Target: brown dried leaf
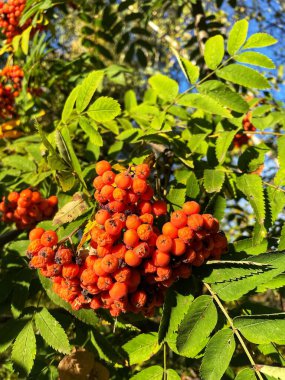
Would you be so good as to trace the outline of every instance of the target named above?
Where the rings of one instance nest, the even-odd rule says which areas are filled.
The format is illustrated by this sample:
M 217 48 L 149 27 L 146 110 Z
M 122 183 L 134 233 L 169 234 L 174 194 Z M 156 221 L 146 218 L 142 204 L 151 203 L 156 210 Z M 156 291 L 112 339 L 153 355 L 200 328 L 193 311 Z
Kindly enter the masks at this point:
M 88 205 L 85 199 L 85 198 L 84 194 L 78 192 L 73 195 L 73 196 L 72 200 L 63 206 L 56 214 L 53 220 L 53 225 L 61 225 L 65 223 L 70 222 L 76 219 L 81 215 L 88 209 Z

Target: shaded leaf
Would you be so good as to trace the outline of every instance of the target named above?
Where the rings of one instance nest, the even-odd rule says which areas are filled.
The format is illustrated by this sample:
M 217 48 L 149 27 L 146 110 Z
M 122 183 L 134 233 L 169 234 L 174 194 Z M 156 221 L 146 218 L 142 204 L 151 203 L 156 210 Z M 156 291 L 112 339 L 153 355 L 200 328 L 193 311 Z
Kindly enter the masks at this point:
M 159 366 L 155 365 L 156 366 L 152 366 L 143 370 L 130 378 L 130 380 L 144 380 L 148 379 L 157 380 L 161 380 L 163 375 L 163 368 Z
M 36 340 L 31 321 L 30 323 L 29 321 L 19 334 L 14 342 L 11 356 L 15 369 L 19 372 L 22 377 L 29 374 L 33 366 L 36 354 Z
M 132 339 L 123 345 L 123 349 L 128 355 L 130 365 L 141 363 L 149 359 L 160 349 L 160 345 L 158 343 L 158 335 L 154 332 L 150 332 L 152 333 L 141 334 Z
M 223 185 L 225 178 L 225 172 L 221 170 L 215 169 L 208 169 L 204 170 L 204 186 L 206 190 L 208 193 L 219 192 L 221 189 Z

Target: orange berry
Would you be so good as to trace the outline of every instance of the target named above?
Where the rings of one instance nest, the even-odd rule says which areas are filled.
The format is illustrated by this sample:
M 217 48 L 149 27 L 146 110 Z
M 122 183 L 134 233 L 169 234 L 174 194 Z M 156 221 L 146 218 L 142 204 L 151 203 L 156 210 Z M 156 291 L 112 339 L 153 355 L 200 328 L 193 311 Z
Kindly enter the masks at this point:
M 85 266 L 88 268 L 93 268 L 96 261 L 97 261 L 97 257 L 94 255 L 91 255 L 87 256 L 87 257 L 85 261 Z
M 119 261 L 117 257 L 111 254 L 108 254 L 102 258 L 101 265 L 102 269 L 107 273 L 111 273 L 115 272 L 118 268 L 119 264 Z
M 150 185 L 148 183 L 146 191 L 142 194 L 141 193 L 140 199 L 145 201 L 149 201 L 153 198 L 154 192 L 154 191 Z
M 144 163 L 142 164 L 140 164 L 135 167 L 135 173 L 138 178 L 143 179 L 147 179 L 149 177 L 150 173 L 150 169 L 148 165 Z
M 170 257 L 169 253 L 158 251 L 160 250 L 156 250 L 153 254 L 152 256 L 152 260 L 153 264 L 157 267 L 164 267 L 168 265 L 170 261 L 171 257 Z
M 102 176 L 97 176 L 93 181 L 93 187 L 98 190 L 100 191 L 103 187 L 106 184 L 103 181 Z
M 188 243 L 193 240 L 193 239 L 195 235 L 193 231 L 190 227 L 183 227 L 178 230 L 178 237 L 182 239 L 185 243 Z
M 175 227 L 180 228 L 185 227 L 187 224 L 187 217 L 183 210 L 176 210 L 178 211 L 174 211 L 171 215 L 171 222 Z
M 104 225 L 105 221 L 111 217 L 111 215 L 107 210 L 101 209 L 100 210 L 99 209 L 95 215 L 95 218 L 96 222 L 100 224 L 100 225 Z
M 126 189 L 130 187 L 132 183 L 132 179 L 129 173 L 127 171 L 125 172 L 120 173 L 115 176 L 115 180 L 114 181 L 118 188 L 125 190 Z
M 122 229 L 122 225 L 119 219 L 115 219 L 109 218 L 111 219 L 107 219 L 104 225 L 105 229 L 106 232 L 111 235 L 115 235 L 115 236 L 120 234 Z
M 143 265 L 144 269 L 144 272 L 145 274 L 150 273 L 156 273 L 157 268 L 154 264 L 152 260 L 145 260 Z
M 139 290 L 139 291 L 134 292 L 131 297 L 131 302 L 134 307 L 138 308 L 142 308 L 146 303 L 147 299 L 147 295 L 143 290 Z
M 105 247 L 103 246 L 108 246 L 113 244 L 113 240 L 112 236 L 105 232 L 103 232 L 98 236 L 97 241 L 98 246 Z
M 128 285 L 129 293 L 135 292 L 137 288 L 141 281 L 141 276 L 139 271 L 134 269 L 131 272 L 131 276 L 129 280 L 126 281 L 127 287 Z
M 178 256 L 180 256 L 184 254 L 186 250 L 186 245 L 182 239 L 178 238 L 177 238 L 173 240 L 171 251 L 173 255 Z
M 125 201 L 126 203 L 130 205 L 130 204 L 134 204 L 139 200 L 139 196 L 131 191 L 128 191 L 127 194 Z
M 153 231 L 152 226 L 149 224 L 141 224 L 137 229 L 137 233 L 141 241 L 146 241 L 150 238 Z
M 40 256 L 33 256 L 32 259 L 31 259 L 29 264 L 30 268 L 35 269 L 44 268 L 46 264 L 46 261 L 44 257 Z
M 128 288 L 126 284 L 127 283 L 123 283 L 118 282 L 114 283 L 112 287 L 109 291 L 109 293 L 110 297 L 114 300 L 118 300 L 124 297 L 128 294 Z
M 149 247 L 147 243 L 144 242 L 139 244 L 133 249 L 134 255 L 135 253 L 138 257 L 143 258 L 148 257 L 150 252 Z
M 29 203 L 32 199 L 32 191 L 30 189 L 26 189 L 20 192 L 20 197 L 22 200 L 29 201 Z
M 95 241 L 97 241 L 98 237 L 103 233 L 103 230 L 96 226 L 95 227 L 94 226 L 90 232 L 91 238 L 91 239 Z
M 204 220 L 202 216 L 203 215 L 198 214 L 194 214 L 189 216 L 188 215 L 187 224 L 191 229 L 195 231 L 199 231 L 202 230 L 204 224 Z
M 126 226 L 128 229 L 132 229 L 137 230 L 137 228 L 141 225 L 141 221 L 139 217 L 137 215 L 133 214 L 131 215 L 129 215 L 126 220 Z
M 138 209 L 139 209 L 141 214 L 151 214 L 152 212 L 152 205 L 151 203 L 146 201 L 143 201 L 138 204 Z
M 43 247 L 38 251 L 38 255 L 44 258 L 46 263 L 48 262 L 52 262 L 54 260 L 55 254 L 54 250 L 52 248 L 48 247 Z
M 199 204 L 197 202 L 193 201 L 189 201 L 185 203 L 184 204 L 182 208 L 182 209 L 186 215 L 199 214 L 201 209 Z
M 208 231 L 212 232 L 213 233 L 217 233 L 219 229 L 219 223 L 217 219 L 215 218 L 210 214 L 204 214 L 202 215 L 204 223 L 204 228 Z
M 228 244 L 226 236 L 222 233 L 218 233 L 214 235 L 213 236 L 213 240 L 215 248 L 219 248 L 226 249 Z
M 91 309 L 96 310 L 102 307 L 102 303 L 100 298 L 96 297 L 93 297 L 90 304 L 90 308 L 93 308 Z
M 65 278 L 72 278 L 77 277 L 80 271 L 79 265 L 70 263 L 72 264 L 66 264 L 62 266 L 62 276 Z
M 91 285 L 96 283 L 98 279 L 98 278 L 95 272 L 91 269 L 84 269 L 81 274 L 80 279 L 84 285 Z
M 13 203 L 17 203 L 18 200 L 20 196 L 18 192 L 11 192 L 8 196 L 7 198 L 9 202 Z
M 29 234 L 29 240 L 33 240 L 40 239 L 43 234 L 46 231 L 42 228 L 38 227 L 33 229 L 32 229 Z
M 125 267 L 126 268 L 121 268 L 116 271 L 113 275 L 113 276 L 117 282 L 124 282 L 128 280 L 131 276 L 131 270 L 129 268 Z
M 110 163 L 104 160 L 97 162 L 95 168 L 96 173 L 100 176 L 101 176 L 107 171 L 111 170 L 111 166 Z
M 104 185 L 102 189 L 101 190 L 101 195 L 107 200 L 111 200 L 113 199 L 113 195 L 114 187 L 110 185 Z
M 126 246 L 124 244 L 120 243 L 121 244 L 118 244 L 112 247 L 111 250 L 112 255 L 116 256 L 119 259 L 124 259 L 126 251 Z
M 135 247 L 139 242 L 139 237 L 136 230 L 132 229 L 128 229 L 130 230 L 125 231 L 123 238 L 123 240 L 127 247 Z
M 58 237 L 55 231 L 49 230 L 51 231 L 45 231 L 41 237 L 41 244 L 46 247 L 51 247 L 57 244 L 58 242 Z
M 163 225 L 162 230 L 163 235 L 168 236 L 173 239 L 178 237 L 178 229 L 170 222 L 168 222 Z
M 40 203 L 42 199 L 40 192 L 36 191 L 35 191 L 33 192 L 32 193 L 32 197 L 31 199 L 32 203 Z
M 49 277 L 59 276 L 61 274 L 62 270 L 62 265 L 54 263 L 47 263 L 46 268 L 47 269 L 46 276 Z
M 157 270 L 157 274 L 156 281 L 163 281 L 167 280 L 171 277 L 172 273 L 172 269 L 169 267 L 158 267 Z
M 146 223 L 152 225 L 154 220 L 154 218 L 152 214 L 145 213 L 145 214 L 139 216 L 140 221 L 143 221 L 141 222 Z
M 113 282 L 111 276 L 101 276 L 98 278 L 97 285 L 100 290 L 106 291 L 111 289 Z
M 57 196 L 50 196 L 47 200 L 49 205 L 54 208 L 56 205 L 57 207 L 58 201 L 58 200 Z M 34 196 L 34 193 L 33 194 Z
M 55 262 L 58 264 L 68 264 L 72 262 L 73 254 L 72 250 L 68 248 L 62 247 L 60 247 L 57 251 L 55 257 Z
M 97 254 L 99 258 L 102 258 L 106 256 L 106 255 L 111 253 L 111 250 L 112 246 L 110 245 L 106 245 L 108 246 L 98 246 L 96 250 L 97 250 Z
M 124 212 L 125 206 L 123 202 L 115 201 L 115 200 L 111 202 L 108 205 L 109 208 L 111 212 L 116 213 L 121 213 L 123 210 Z
M 142 259 L 138 256 L 131 250 L 128 250 L 125 254 L 125 260 L 126 264 L 132 267 L 136 267 L 140 265 L 142 261 Z
M 114 172 L 110 170 L 109 170 L 105 172 L 104 172 L 102 176 L 102 181 L 103 179 L 104 184 L 110 185 L 113 184 L 115 177 L 116 176 Z
M 159 250 L 163 252 L 170 252 L 172 247 L 172 239 L 168 236 L 163 235 L 159 235 L 156 242 L 156 246 L 158 249 Z
M 31 204 L 31 200 L 27 200 L 23 198 L 20 197 L 17 203 L 19 209 L 20 208 L 28 208 Z
M 193 248 L 188 248 L 183 258 L 183 262 L 187 264 L 191 264 L 196 258 L 196 254 L 195 250 L 191 249 Z
M 194 261 L 193 260 L 192 265 L 197 267 L 201 266 L 204 262 L 205 260 L 203 255 L 202 252 L 198 252 L 197 254 L 196 252 L 196 257 Z
M 153 203 L 153 211 L 156 216 L 158 216 L 165 215 L 167 212 L 167 206 L 166 202 L 160 200 Z
M 143 179 L 139 178 L 135 178 L 133 179 L 132 188 L 134 193 L 139 195 L 145 193 L 147 189 L 147 182 Z
M 119 188 L 115 188 L 115 190 L 113 192 L 113 196 L 114 200 L 122 202 L 123 201 L 126 199 L 127 193 L 125 190 Z
M 42 242 L 41 244 L 41 239 L 36 239 L 32 241 L 31 241 L 28 246 L 27 250 L 27 254 L 28 256 L 32 256 L 36 255 L 43 246 Z
M 103 269 L 101 265 L 102 261 L 102 258 L 98 258 L 96 262 L 94 264 L 93 269 L 97 276 L 102 276 L 106 275 L 106 273 Z

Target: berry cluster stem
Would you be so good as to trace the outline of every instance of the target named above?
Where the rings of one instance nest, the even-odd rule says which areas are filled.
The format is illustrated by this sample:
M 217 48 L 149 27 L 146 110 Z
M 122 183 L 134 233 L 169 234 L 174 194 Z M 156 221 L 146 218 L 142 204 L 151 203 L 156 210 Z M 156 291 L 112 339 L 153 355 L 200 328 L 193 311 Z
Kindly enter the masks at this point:
M 207 283 L 204 283 L 205 286 L 226 318 L 231 328 L 238 339 L 241 345 L 251 364 L 258 378 L 258 379 L 263 380 L 263 379 L 252 356 L 247 347 L 242 337 L 239 332 L 234 325 L 232 319 L 225 308 L 216 294 Z

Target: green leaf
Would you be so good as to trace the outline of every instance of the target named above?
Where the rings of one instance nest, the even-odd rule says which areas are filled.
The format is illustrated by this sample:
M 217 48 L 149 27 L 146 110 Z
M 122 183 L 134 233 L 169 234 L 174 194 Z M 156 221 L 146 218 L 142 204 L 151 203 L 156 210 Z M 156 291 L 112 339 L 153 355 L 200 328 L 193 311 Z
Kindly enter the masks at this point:
M 256 52 L 244 52 L 235 56 L 235 60 L 239 62 L 250 64 L 250 65 L 262 67 L 270 69 L 274 69 L 275 65 L 271 59 L 264 55 L 260 53 Z
M 179 375 L 178 374 L 175 370 L 171 369 L 168 369 L 167 372 L 167 380 L 181 380 L 181 376 Z
M 279 215 L 282 211 L 284 207 L 285 201 L 285 193 L 277 190 L 277 189 L 270 187 L 266 187 L 266 192 L 270 208 L 271 220 L 271 226 L 276 221 Z
M 136 96 L 135 92 L 132 90 L 128 90 L 125 94 L 124 99 L 125 107 L 127 111 L 131 111 L 132 108 L 137 107 L 137 103 Z
M 284 251 L 280 252 L 271 252 L 254 256 L 248 257 L 240 262 L 252 262 L 255 264 L 261 263 L 270 267 L 260 273 L 253 274 L 233 281 L 230 279 L 221 283 L 213 284 L 213 290 L 217 293 L 219 297 L 225 301 L 230 301 L 237 300 L 245 294 L 254 289 L 259 285 L 268 282 L 285 271 L 285 258 Z
M 65 142 L 67 148 L 71 159 L 72 166 L 74 170 L 81 182 L 81 183 L 85 185 L 85 189 L 87 187 L 84 180 L 82 173 L 81 167 L 78 159 L 73 148 L 73 147 L 69 131 L 67 126 L 66 126 L 61 129 L 61 133 Z
M 272 342 L 281 342 L 285 340 L 285 313 L 278 313 L 276 314 L 268 314 L 249 316 L 240 316 L 233 319 L 234 325 L 248 341 L 258 344 L 264 344 Z
M 159 327 L 158 338 L 159 344 L 165 340 L 173 351 L 177 353 L 176 342 L 177 336 L 177 332 L 178 328 L 186 313 L 194 299 L 192 292 L 191 282 L 185 281 L 181 281 L 173 287 L 171 288 L 167 292 L 163 308 L 163 312 Z
M 30 160 L 23 156 L 15 154 L 12 155 L 3 157 L 1 161 L 4 166 L 12 167 L 22 171 L 23 172 L 36 172 L 36 166 L 33 161 Z
M 18 335 L 23 328 L 28 322 L 27 320 L 21 319 L 10 319 L 0 327 L 0 353 L 4 352 L 12 343 L 13 341 Z
M 232 282 L 244 279 L 244 278 L 263 273 L 267 270 L 271 269 L 270 265 L 248 261 L 225 261 L 217 262 L 213 261 L 207 262 L 204 268 L 205 274 L 203 277 L 203 281 L 207 283 L 222 283 L 227 281 Z
M 202 295 L 194 300 L 183 319 L 178 329 L 178 333 L 176 345 L 180 355 L 188 357 L 194 357 L 206 346 L 210 334 L 214 328 L 217 322 L 217 311 L 212 298 L 207 295 Z
M 210 340 L 206 347 L 205 353 L 202 362 L 200 370 L 201 380 L 220 380 L 227 369 L 230 363 L 232 357 L 235 350 L 236 345 L 233 330 L 229 328 L 222 330 L 218 331 Z
M 184 74 L 190 83 L 192 84 L 196 83 L 199 78 L 200 71 L 199 67 L 195 65 L 190 61 L 185 58 L 180 57 L 179 64 L 180 62 L 180 66 Z
M 285 286 L 285 274 L 280 274 L 280 275 L 267 282 L 262 284 L 257 287 L 257 292 L 261 292 L 262 293 L 266 291 L 268 289 L 277 289 Z
M 29 47 L 30 33 L 32 29 L 32 26 L 30 26 L 26 29 L 25 29 L 21 36 L 21 47 L 24 54 L 27 55 L 29 50 Z
M 230 55 L 233 55 L 241 48 L 245 41 L 247 36 L 248 28 L 248 22 L 244 19 L 236 22 L 230 31 L 227 45 L 227 49 Z
M 36 326 L 39 331 L 41 335 L 49 346 L 50 346 L 57 351 L 66 354 L 70 353 L 70 347 L 68 338 L 64 330 L 59 323 L 49 312 L 45 307 L 41 311 L 35 314 L 35 320 Z
M 123 349 L 128 355 L 130 365 L 141 363 L 150 359 L 160 349 L 160 345 L 158 343 L 158 334 L 154 332 L 150 332 L 152 333 L 141 334 L 132 339 L 122 346 Z
M 29 374 L 33 366 L 36 353 L 36 340 L 31 321 L 22 329 L 22 330 L 14 342 L 11 357 L 14 364 L 15 369 L 19 372 L 22 377 Z
M 221 222 L 225 214 L 226 205 L 226 200 L 223 196 L 219 195 L 216 198 L 213 208 L 213 216 L 219 220 Z
M 256 33 L 252 35 L 248 38 L 248 39 L 243 47 L 243 49 L 259 48 L 269 46 L 274 44 L 278 42 L 278 40 L 266 33 Z
M 33 274 L 29 268 L 25 268 L 19 272 L 13 279 L 14 285 L 13 293 L 11 303 L 11 310 L 14 317 L 19 317 L 23 310 L 29 294 L 29 290 L 31 281 Z
M 94 71 L 92 72 L 85 78 L 80 86 L 78 94 L 76 100 L 76 110 L 80 113 L 84 111 L 86 109 L 90 102 L 96 90 L 101 83 L 104 77 L 104 71 L 102 70 L 97 70 L 99 71 Z
M 221 69 L 216 71 L 217 76 L 221 78 L 242 86 L 252 88 L 261 89 L 265 89 L 270 88 L 270 84 L 265 77 L 255 70 L 238 64 L 231 64 Z
M 201 109 L 205 112 L 208 112 L 214 114 L 223 116 L 227 118 L 232 118 L 232 116 L 230 112 L 219 104 L 218 102 L 209 96 L 204 94 L 199 94 L 194 93 L 190 94 L 187 94 L 181 97 L 177 102 L 177 104 L 188 107 Z
M 97 146 L 103 146 L 103 141 L 102 137 L 98 131 L 97 128 L 96 124 L 89 119 L 84 117 L 80 117 L 79 122 L 79 124 L 80 126 L 89 138 L 91 143 Z
M 266 375 L 274 377 L 274 379 L 279 380 L 284 380 L 285 378 L 285 368 L 276 367 L 265 365 L 258 365 L 257 367 L 260 372 L 265 374 Z
M 255 371 L 253 369 L 249 368 L 244 368 L 246 369 L 241 370 L 235 378 L 235 380 L 256 380 Z
M 265 155 L 269 150 L 269 146 L 268 148 L 264 143 L 261 143 L 260 145 L 254 146 L 249 147 L 243 152 L 239 158 L 238 163 L 238 167 L 243 171 L 252 172 L 256 170 L 264 163 Z
M 179 90 L 179 87 L 177 82 L 172 79 L 167 77 L 167 76 L 161 74 L 157 74 L 149 78 L 149 83 L 153 89 L 157 92 L 158 96 L 162 98 L 163 100 L 168 101 L 170 102 L 174 100 L 178 94 Z
M 198 195 L 200 191 L 200 189 L 198 181 L 194 172 L 192 171 L 191 171 L 187 179 L 186 186 L 186 195 L 191 198 L 196 198 Z
M 262 183 L 262 179 L 258 175 L 254 174 L 243 174 L 242 176 L 238 177 L 236 181 L 238 189 L 244 194 L 250 203 L 254 211 L 254 213 L 259 224 L 263 224 L 265 217 L 265 209 L 263 189 Z
M 99 356 L 99 358 L 107 362 L 112 363 L 121 363 L 122 359 L 115 348 L 114 347 L 104 336 L 94 329 L 91 332 L 91 337 L 90 341 L 91 343 L 94 347 Z
M 227 107 L 237 112 L 244 113 L 248 111 L 249 107 L 248 103 L 237 93 L 231 90 L 228 86 L 221 82 L 216 80 L 209 80 L 198 86 L 199 92 L 206 94 L 214 99 L 222 105 Z
M 205 44 L 204 58 L 207 65 L 210 69 L 215 70 L 222 61 L 224 56 L 224 40 L 222 36 L 221 35 L 217 35 L 208 39 Z
M 61 118 L 64 123 L 66 123 L 71 114 L 72 114 L 75 103 L 80 89 L 80 86 L 78 86 L 74 88 L 69 95 L 64 105 Z
M 163 372 L 164 372 L 162 367 L 155 365 L 156 366 L 152 366 L 143 370 L 130 378 L 130 380 L 144 380 L 148 379 L 157 380 L 162 380 Z
M 98 122 L 103 122 L 112 120 L 121 113 L 121 109 L 119 103 L 115 100 L 113 98 L 104 96 L 100 97 L 88 108 L 87 113 L 91 118 Z
M 181 186 L 180 188 L 177 186 L 171 186 L 167 196 L 167 200 L 173 205 L 175 206 L 182 207 L 183 203 L 185 202 L 186 188 L 187 187 Z
M 204 172 L 204 186 L 207 192 L 210 193 L 217 192 L 221 191 L 225 178 L 225 172 L 217 169 L 212 169 L 214 170 L 209 169 L 205 169 Z
M 219 135 L 216 141 L 215 147 L 216 157 L 220 164 L 224 162 L 228 150 L 238 130 L 239 129 L 233 129 L 235 130 L 227 131 L 222 131 L 218 132 L 220 134 Z

